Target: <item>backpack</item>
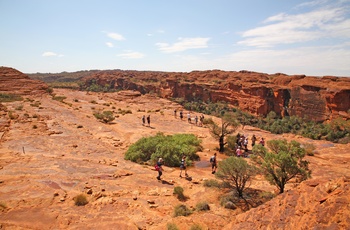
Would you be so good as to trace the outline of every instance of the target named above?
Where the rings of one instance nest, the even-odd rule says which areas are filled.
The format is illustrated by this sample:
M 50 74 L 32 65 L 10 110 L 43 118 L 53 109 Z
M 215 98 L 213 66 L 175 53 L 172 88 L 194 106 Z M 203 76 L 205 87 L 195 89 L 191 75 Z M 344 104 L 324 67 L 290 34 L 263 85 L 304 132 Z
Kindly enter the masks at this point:
M 213 163 L 214 161 L 214 157 L 213 155 L 210 159 L 210 162 Z
M 160 166 L 159 168 L 158 164 L 157 164 L 154 166 L 156 171 L 159 171 L 160 170 Z

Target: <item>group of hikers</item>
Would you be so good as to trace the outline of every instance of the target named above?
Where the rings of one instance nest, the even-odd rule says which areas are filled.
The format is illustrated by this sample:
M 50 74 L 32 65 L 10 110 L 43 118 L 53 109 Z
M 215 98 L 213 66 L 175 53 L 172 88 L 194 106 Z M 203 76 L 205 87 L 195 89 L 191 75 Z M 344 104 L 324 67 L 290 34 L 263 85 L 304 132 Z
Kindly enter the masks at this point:
M 198 115 L 196 115 L 192 118 L 191 113 L 189 111 L 187 114 L 187 119 L 188 123 L 197 125 L 198 126 L 203 126 L 204 116 L 202 113 L 198 118 Z M 184 116 L 183 112 L 184 111 L 180 110 L 179 115 L 180 119 L 183 120 Z M 174 117 L 177 118 L 177 111 L 175 108 L 174 113 Z M 192 122 L 192 120 L 193 118 L 194 122 Z
M 239 132 L 236 137 L 236 141 L 235 152 L 237 157 L 248 157 L 248 145 L 249 141 L 248 136 L 242 135 Z M 158 171 L 157 179 L 160 180 L 164 170 L 162 166 L 164 165 L 164 160 L 161 158 L 159 158 L 155 166 L 155 170 Z M 180 172 L 179 177 L 182 178 L 183 170 L 187 179 L 189 176 L 187 172 L 186 157 L 184 154 L 181 159 L 180 168 Z M 217 163 L 216 152 L 210 158 L 211 170 L 212 174 L 215 174 L 217 169 Z M 198 118 L 197 114 L 194 118 L 194 124 L 199 126 L 203 126 L 204 115 L 200 115 Z M 143 115 L 142 120 L 143 125 L 145 125 L 147 120 L 148 127 L 150 124 L 150 115 L 147 116 Z M 254 133 L 251 139 L 251 145 L 253 149 L 257 141 L 257 138 Z M 187 118 L 188 122 L 192 124 L 192 120 L 191 113 L 187 112 Z M 265 145 L 265 141 L 262 136 L 258 142 L 263 146 Z M 179 116 L 182 121 L 184 117 L 183 111 L 180 109 Z M 175 108 L 174 113 L 174 117 L 177 118 L 177 111 Z
M 238 132 L 237 136 L 237 140 L 236 145 L 237 145 L 236 152 L 237 157 L 247 157 L 248 153 L 248 137 L 243 135 L 240 135 Z M 156 164 L 155 168 L 158 173 L 157 179 L 161 181 L 162 172 L 164 171 L 162 166 L 164 165 L 164 160 L 161 158 L 159 158 Z M 184 154 L 181 159 L 180 168 L 180 173 L 179 177 L 182 178 L 182 173 L 184 170 L 185 174 L 185 177 L 188 178 L 189 176 L 187 172 L 186 157 Z M 211 156 L 209 161 L 211 165 L 211 173 L 215 175 L 217 168 L 217 153 L 215 153 Z M 252 147 L 254 147 L 257 140 L 257 139 L 254 133 L 251 139 L 252 143 L 251 142 Z M 259 144 L 263 146 L 265 145 L 265 141 L 263 137 L 260 138 Z
M 158 171 L 158 176 L 156 177 L 159 181 L 160 180 L 164 170 L 162 166 L 164 165 L 164 160 L 161 158 L 159 158 L 155 166 L 155 170 Z M 182 172 L 184 171 L 186 179 L 187 178 L 189 178 L 189 176 L 187 172 L 186 157 L 187 156 L 183 155 L 181 160 L 180 167 L 180 173 L 179 177 L 182 178 Z M 211 166 L 212 170 L 212 174 L 215 174 L 217 167 L 216 153 L 214 153 L 214 154 L 210 159 Z
M 247 157 L 248 155 L 249 150 L 248 149 L 248 145 L 249 139 L 248 141 L 248 136 L 242 135 L 239 132 L 236 137 L 236 144 L 235 148 L 236 156 L 239 157 Z M 254 147 L 257 140 L 257 139 L 254 133 L 251 139 L 252 143 L 251 144 L 252 148 Z M 263 137 L 262 136 L 259 142 L 260 145 L 265 146 L 265 141 Z
M 147 116 L 147 118 L 144 114 L 142 117 L 142 123 L 144 127 L 146 123 L 146 119 L 147 121 L 147 123 L 150 128 L 150 115 Z

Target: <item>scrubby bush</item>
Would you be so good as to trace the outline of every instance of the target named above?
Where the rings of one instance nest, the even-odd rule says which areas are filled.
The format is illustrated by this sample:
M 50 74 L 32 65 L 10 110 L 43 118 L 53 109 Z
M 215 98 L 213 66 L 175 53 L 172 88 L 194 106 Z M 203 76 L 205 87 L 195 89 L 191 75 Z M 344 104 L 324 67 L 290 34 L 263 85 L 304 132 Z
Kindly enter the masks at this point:
M 190 216 L 188 215 L 192 214 L 192 212 L 187 206 L 183 204 L 181 204 L 177 205 L 174 209 L 174 217 L 181 216 Z
M 162 133 L 158 133 L 157 135 L 150 137 L 141 138 L 135 143 L 131 145 L 125 154 L 124 158 L 131 161 L 140 163 L 150 161 L 153 163 L 155 163 L 159 157 L 162 157 L 165 163 L 165 165 L 173 167 L 179 167 L 181 163 L 181 159 L 183 155 L 187 156 L 186 163 L 187 161 L 187 165 L 191 165 L 194 160 L 200 159 L 196 152 L 202 149 L 201 145 L 201 140 L 192 134 L 183 134 L 167 135 L 167 136 Z
M 77 195 L 75 198 L 74 196 L 74 201 L 76 206 L 86 206 L 84 205 L 88 204 L 88 202 L 87 198 L 85 194 L 81 194 Z
M 248 186 L 248 184 L 253 176 L 257 173 L 257 170 L 255 166 L 248 164 L 246 160 L 242 158 L 232 157 L 232 156 L 220 162 L 219 163 L 218 172 L 216 173 L 216 177 L 229 184 L 231 188 L 235 190 L 238 196 L 239 197 L 243 197 L 243 193 L 244 189 Z
M 199 224 L 195 224 L 191 226 L 190 230 L 201 230 L 204 228 Z
M 210 207 L 208 203 L 209 202 L 203 201 L 196 204 L 196 210 L 199 211 L 206 211 L 210 210 Z
M 304 145 L 303 143 L 303 147 L 305 150 L 306 155 L 310 156 L 314 156 L 314 152 L 316 148 L 313 144 L 309 143 L 305 143 Z
M 219 188 L 221 187 L 221 183 L 218 181 L 214 179 L 208 179 L 210 180 L 205 180 L 203 184 L 205 187 L 212 187 Z
M 175 194 L 180 201 L 182 201 L 186 200 L 186 198 L 184 194 L 184 189 L 180 186 L 176 186 L 175 188 L 174 186 L 173 194 Z
M 0 202 L 0 210 L 4 210 L 7 209 L 7 205 L 3 202 Z
M 167 223 L 167 230 L 179 230 L 179 229 L 176 224 L 172 223 Z
M 64 101 L 67 97 L 65 96 L 53 96 L 52 99 L 63 103 Z
M 98 112 L 94 113 L 93 115 L 99 120 L 100 120 L 105 123 L 108 123 L 114 120 L 115 118 L 112 111 L 103 111 L 102 113 Z

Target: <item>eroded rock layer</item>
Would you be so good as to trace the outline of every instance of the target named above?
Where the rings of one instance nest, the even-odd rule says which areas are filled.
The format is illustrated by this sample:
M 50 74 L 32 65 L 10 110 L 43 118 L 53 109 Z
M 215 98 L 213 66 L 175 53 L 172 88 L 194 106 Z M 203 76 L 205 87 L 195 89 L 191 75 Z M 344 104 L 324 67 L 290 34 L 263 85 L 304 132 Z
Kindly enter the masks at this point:
M 28 76 L 17 70 L 12 68 L 6 67 L 0 67 L 0 93 L 14 94 L 19 95 L 39 95 L 43 94 L 47 92 L 48 86 L 44 82 L 30 79 Z
M 83 79 L 87 87 L 96 84 L 103 86 L 107 86 L 113 89 L 123 89 L 136 90 L 142 93 L 146 93 L 153 92 L 164 98 L 177 97 L 183 98 L 189 100 L 199 99 L 203 101 L 209 101 L 213 102 L 224 101 L 243 110 L 256 115 L 266 115 L 271 111 L 275 111 L 279 116 L 292 115 L 297 115 L 309 119 L 317 121 L 323 121 L 340 117 L 349 119 L 350 99 L 350 78 L 333 77 L 329 76 L 321 77 L 314 77 L 302 75 L 298 75 L 290 76 L 278 73 L 272 75 L 247 71 L 231 72 L 217 70 L 207 71 L 195 71 L 188 73 L 113 70 L 109 71 L 101 71 Z

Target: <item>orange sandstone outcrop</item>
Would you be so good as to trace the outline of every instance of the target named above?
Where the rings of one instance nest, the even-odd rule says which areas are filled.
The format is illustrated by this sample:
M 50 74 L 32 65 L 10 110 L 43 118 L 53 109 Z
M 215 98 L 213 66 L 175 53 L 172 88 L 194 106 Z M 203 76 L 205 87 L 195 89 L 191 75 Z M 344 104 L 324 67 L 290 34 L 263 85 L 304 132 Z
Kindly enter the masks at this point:
M 307 119 L 318 121 L 323 121 L 340 117 L 349 119 L 350 99 L 350 78 L 333 77 L 329 76 L 321 77 L 313 77 L 302 75 L 289 76 L 284 74 L 279 73 L 270 75 L 269 74 L 244 71 L 239 72 L 214 70 L 210 71 L 195 71 L 188 73 L 170 72 L 134 71 L 112 70 L 107 71 L 101 71 L 90 76 L 83 78 L 86 86 L 97 84 L 103 86 L 107 86 L 113 89 L 122 89 L 135 90 L 141 92 L 142 94 L 152 92 L 164 98 L 177 97 L 183 98 L 187 100 L 193 100 L 198 99 L 204 101 L 209 101 L 213 102 L 224 101 L 243 110 L 256 115 L 266 115 L 272 110 L 282 117 L 286 115 L 295 115 L 303 117 Z
M 17 70 L 12 68 L 6 67 L 0 67 L 0 93 L 14 94 L 19 95 L 41 95 L 47 92 L 48 86 L 44 82 L 30 79 L 28 76 Z
M 268 202 L 260 206 L 245 213 L 239 215 L 224 229 L 347 229 L 350 225 L 350 211 L 349 207 L 350 199 L 350 179 L 343 177 L 331 181 L 313 180 L 304 181 L 297 189 L 290 190 L 280 195 Z

